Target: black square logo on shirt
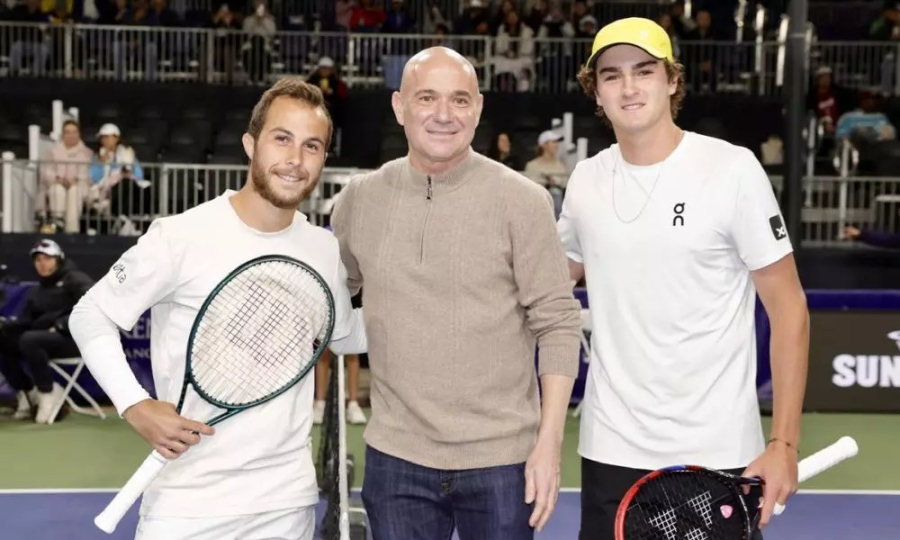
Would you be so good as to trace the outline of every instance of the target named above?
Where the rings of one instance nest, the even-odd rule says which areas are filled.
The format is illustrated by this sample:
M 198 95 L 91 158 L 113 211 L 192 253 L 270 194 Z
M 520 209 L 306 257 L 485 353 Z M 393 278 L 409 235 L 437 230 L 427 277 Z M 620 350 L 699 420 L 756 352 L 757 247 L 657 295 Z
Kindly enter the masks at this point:
M 771 228 L 773 234 L 776 240 L 781 240 L 787 238 L 787 231 L 782 219 L 780 215 L 776 215 L 771 217 L 770 217 L 769 221 Z

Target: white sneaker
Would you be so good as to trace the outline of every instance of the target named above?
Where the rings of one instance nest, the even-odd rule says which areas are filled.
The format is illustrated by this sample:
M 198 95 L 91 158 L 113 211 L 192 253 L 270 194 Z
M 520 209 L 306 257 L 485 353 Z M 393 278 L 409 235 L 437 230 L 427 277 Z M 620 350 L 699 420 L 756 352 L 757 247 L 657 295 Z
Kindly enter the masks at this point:
M 20 390 L 17 394 L 17 408 L 13 415 L 13 420 L 22 420 L 31 419 L 33 415 L 32 401 L 29 398 L 29 394 L 34 394 L 35 390 L 33 390 L 28 394 Z
M 38 410 L 35 418 L 35 422 L 41 424 L 48 424 L 55 409 L 57 403 L 63 398 L 63 388 L 55 382 L 51 392 L 38 392 L 37 401 Z
M 314 403 L 313 419 L 314 425 L 320 425 L 323 423 L 325 408 L 325 400 L 316 400 Z
M 346 415 L 348 423 L 353 424 L 364 424 L 367 422 L 367 418 L 359 405 L 356 401 L 349 401 L 346 410 Z

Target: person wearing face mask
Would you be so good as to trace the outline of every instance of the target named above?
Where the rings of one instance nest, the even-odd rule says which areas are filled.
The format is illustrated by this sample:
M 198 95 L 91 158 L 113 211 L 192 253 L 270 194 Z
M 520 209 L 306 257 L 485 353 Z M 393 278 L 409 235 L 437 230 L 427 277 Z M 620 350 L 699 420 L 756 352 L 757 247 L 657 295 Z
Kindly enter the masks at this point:
M 589 370 L 581 416 L 579 450 L 582 460 L 581 540 L 613 540 L 616 510 L 629 487 L 650 471 L 684 462 L 765 479 L 760 524 L 767 525 L 776 502 L 784 505 L 797 488 L 797 460 L 809 349 L 809 316 L 785 224 L 767 174 L 751 151 L 718 139 L 679 129 L 674 121 L 684 95 L 683 67 L 674 59 L 670 35 L 654 21 L 630 17 L 607 25 L 595 36 L 592 51 L 578 78 L 585 92 L 598 107 L 598 115 L 612 127 L 618 143 L 579 163 L 570 177 L 558 227 L 568 258 L 573 281 L 586 280 L 593 333 Z M 764 439 L 757 396 L 755 312 L 757 294 L 770 320 L 774 409 L 770 435 Z
M 49 423 L 55 407 L 63 397 L 63 388 L 54 382 L 49 359 L 79 356 L 78 348 L 69 333 L 68 320 L 73 307 L 93 284 L 92 279 L 65 258 L 65 254 L 57 243 L 48 239 L 41 239 L 30 251 L 39 282 L 29 290 L 24 306 L 17 317 L 0 321 L 0 370 L 7 381 L 17 392 L 17 407 L 13 418 L 21 420 L 33 418 L 36 423 Z M 27 365 L 29 375 L 23 370 Z
M 546 524 L 557 500 L 564 421 L 579 360 L 581 318 L 558 237 L 549 193 L 529 179 L 470 148 L 483 105 L 474 66 L 451 48 L 433 47 L 416 54 L 405 66 L 399 91 L 392 94 L 392 108 L 407 137 L 409 154 L 351 181 L 338 196 L 331 223 L 339 242 L 353 295 L 362 287 L 369 339 L 372 412 L 364 436 L 367 444 L 362 495 L 374 539 L 449 538 L 455 526 L 461 540 L 480 538 L 529 539 Z

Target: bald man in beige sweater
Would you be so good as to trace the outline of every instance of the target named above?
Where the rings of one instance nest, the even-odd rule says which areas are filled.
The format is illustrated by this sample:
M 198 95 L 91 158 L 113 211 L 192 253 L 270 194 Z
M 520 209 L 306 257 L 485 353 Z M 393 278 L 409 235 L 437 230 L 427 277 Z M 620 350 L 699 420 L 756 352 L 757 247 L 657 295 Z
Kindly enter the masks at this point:
M 372 374 L 372 416 L 364 435 L 367 445 L 363 497 L 375 540 L 448 539 L 455 526 L 460 539 L 529 539 L 544 526 L 556 503 L 559 485 L 560 452 L 567 408 L 579 362 L 580 305 L 574 298 L 567 263 L 556 229 L 549 193 L 523 176 L 474 152 L 470 146 L 484 103 L 472 64 L 450 49 L 431 48 L 413 57 L 405 67 L 400 91 L 392 95 L 392 107 L 408 138 L 409 156 L 388 163 L 376 171 L 355 179 L 342 191 L 332 218 L 353 295 L 362 288 Z M 534 359 L 535 345 L 539 348 L 537 373 Z

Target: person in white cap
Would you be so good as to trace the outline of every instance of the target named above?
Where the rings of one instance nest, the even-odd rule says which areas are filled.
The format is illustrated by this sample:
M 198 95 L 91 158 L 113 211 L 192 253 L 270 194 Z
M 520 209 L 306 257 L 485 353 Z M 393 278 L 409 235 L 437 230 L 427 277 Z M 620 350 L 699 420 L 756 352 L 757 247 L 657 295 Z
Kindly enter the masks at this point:
M 14 414 L 15 419 L 33 419 L 37 423 L 48 423 L 55 407 L 62 397 L 63 389 L 54 381 L 49 363 L 50 359 L 79 356 L 78 349 L 68 330 L 68 318 L 74 306 L 93 284 L 93 280 L 68 260 L 57 242 L 43 238 L 29 251 L 39 280 L 28 292 L 24 306 L 16 318 L 0 321 L 0 371 L 11 387 L 17 391 L 17 408 Z M 22 369 L 27 364 L 29 375 Z
M 768 176 L 752 152 L 724 141 L 681 130 L 674 122 L 685 91 L 681 65 L 676 62 L 667 32 L 649 19 L 629 18 L 606 25 L 595 37 L 592 54 L 578 77 L 585 91 L 598 106 L 598 115 L 613 128 L 618 143 L 579 163 L 570 178 L 558 230 L 567 253 L 572 279 L 586 281 L 593 329 L 590 363 L 581 417 L 579 451 L 582 458 L 581 540 L 613 540 L 617 506 L 631 485 L 653 469 L 688 463 L 766 479 L 760 525 L 766 526 L 776 501 L 784 505 L 797 487 L 797 455 L 808 360 L 809 334 L 808 312 L 785 225 Z M 774 414 L 769 437 L 764 439 L 756 389 L 757 356 L 754 326 L 757 292 L 772 325 L 771 351 L 774 392 Z
M 546 130 L 539 135 L 537 143 L 537 156 L 526 164 L 524 174 L 549 190 L 554 202 L 555 216 L 559 216 L 569 173 L 565 165 L 559 158 L 559 149 L 564 137 L 554 130 Z

